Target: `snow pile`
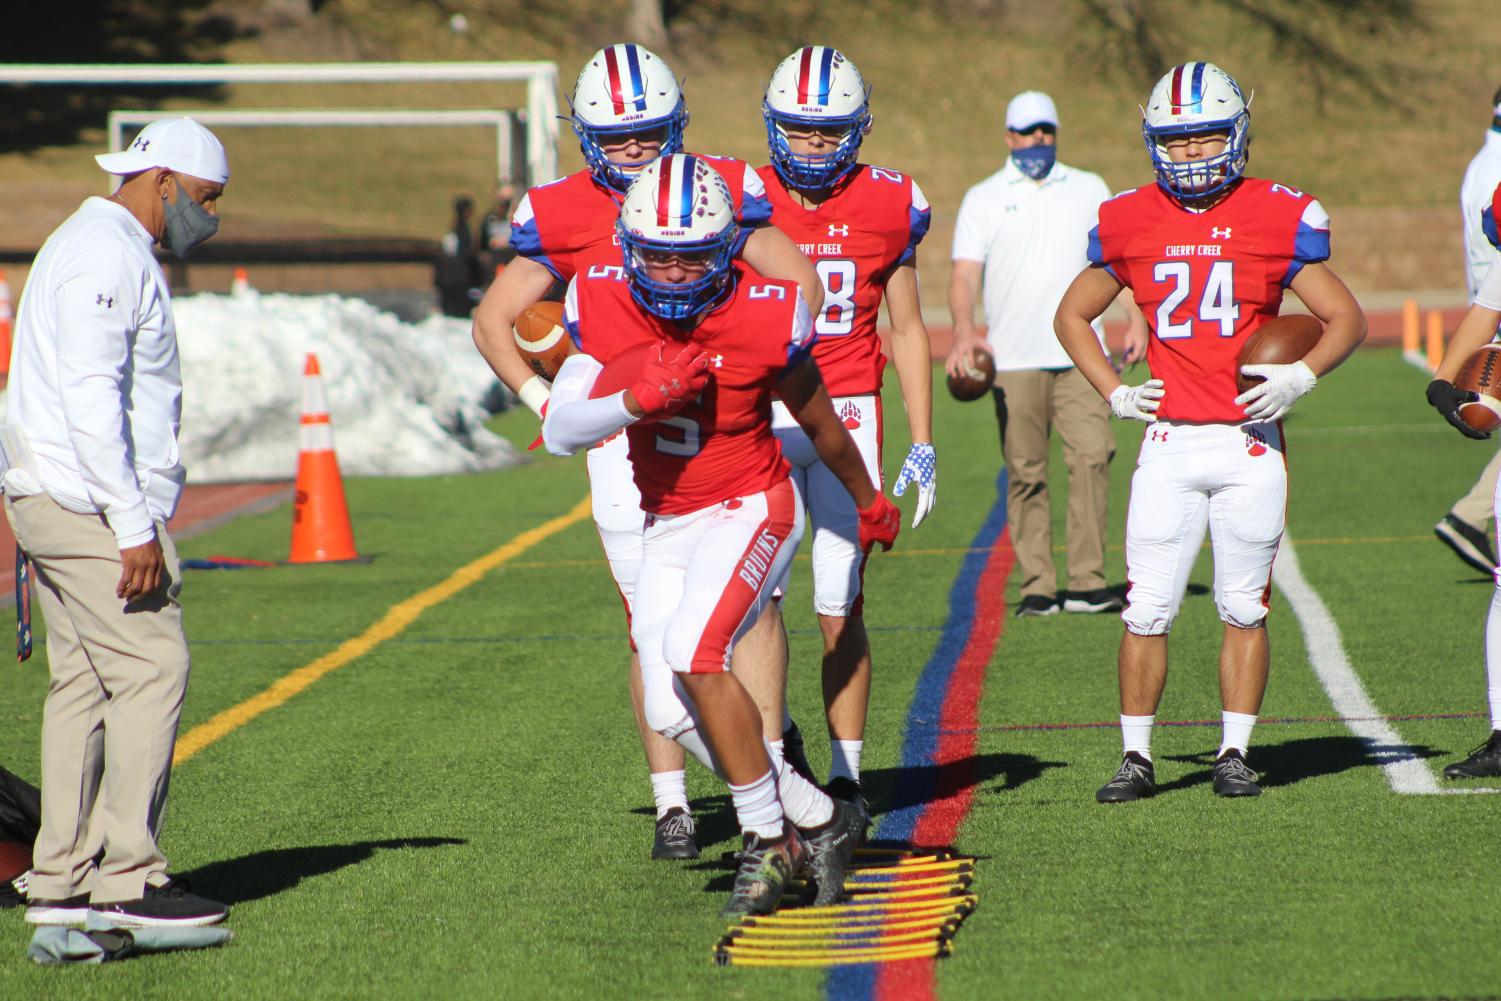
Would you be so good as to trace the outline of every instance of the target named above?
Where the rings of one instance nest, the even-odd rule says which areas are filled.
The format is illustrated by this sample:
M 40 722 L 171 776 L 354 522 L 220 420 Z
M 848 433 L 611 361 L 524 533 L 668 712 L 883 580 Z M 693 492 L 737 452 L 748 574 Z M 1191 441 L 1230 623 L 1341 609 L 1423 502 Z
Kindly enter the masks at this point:
M 481 404 L 496 392 L 496 379 L 473 345 L 468 321 L 436 316 L 411 325 L 360 300 L 334 296 L 261 295 L 252 290 L 235 296 L 201 294 L 174 299 L 184 391 L 180 446 L 190 483 L 292 478 L 295 474 L 305 355 L 316 353 L 322 371 L 341 470 L 351 476 L 438 475 L 502 468 L 520 460 L 514 448 L 482 426 L 489 415 Z

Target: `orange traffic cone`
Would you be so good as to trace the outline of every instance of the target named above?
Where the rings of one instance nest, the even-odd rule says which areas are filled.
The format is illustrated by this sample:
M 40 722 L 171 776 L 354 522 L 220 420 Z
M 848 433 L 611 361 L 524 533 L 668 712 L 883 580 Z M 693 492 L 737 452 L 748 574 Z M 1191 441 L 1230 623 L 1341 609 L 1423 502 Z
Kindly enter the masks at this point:
M 246 294 L 251 289 L 248 279 L 248 272 L 246 268 L 242 266 L 236 267 L 233 273 L 230 291 L 231 296 L 237 297 Z
M 13 315 L 9 285 L 4 271 L 0 268 L 0 377 L 8 376 L 12 346 L 12 325 Z
M 317 357 L 310 353 L 305 362 L 300 437 L 300 452 L 296 482 L 290 557 L 292 563 L 332 562 L 358 560 L 348 508 L 334 447 L 333 434 Z

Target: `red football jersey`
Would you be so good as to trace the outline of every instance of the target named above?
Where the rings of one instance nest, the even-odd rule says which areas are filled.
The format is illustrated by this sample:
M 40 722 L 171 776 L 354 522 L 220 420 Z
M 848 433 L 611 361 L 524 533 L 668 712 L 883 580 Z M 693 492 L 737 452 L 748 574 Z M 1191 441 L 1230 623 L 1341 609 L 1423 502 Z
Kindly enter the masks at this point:
M 566 282 L 591 265 L 620 265 L 622 258 L 615 230 L 623 195 L 598 182 L 587 169 L 530 189 L 518 204 L 511 221 L 511 244 L 519 254 L 546 266 L 560 281 Z M 701 157 L 723 175 L 732 196 L 737 220 L 743 228 L 737 254 L 750 229 L 768 223 L 772 212 L 761 179 L 747 163 L 732 158 L 705 156 Z
M 1100 205 L 1098 225 L 1090 232 L 1088 255 L 1093 264 L 1105 267 L 1131 290 L 1154 335 L 1148 341 L 1147 360 L 1152 375 L 1164 381 L 1165 394 L 1157 414 L 1160 419 L 1199 423 L 1244 423 L 1248 418 L 1237 404 L 1237 357 L 1245 337 L 1279 312 L 1284 290 L 1305 264 L 1326 260 L 1329 255 L 1329 217 L 1313 196 L 1266 179 L 1246 178 L 1225 198 L 1203 213 L 1190 212 L 1154 184 L 1120 194 Z
M 879 392 L 885 361 L 877 334 L 878 311 L 887 282 L 896 267 L 911 261 L 931 222 L 929 204 L 913 179 L 896 171 L 860 164 L 841 182 L 833 194 L 816 208 L 805 208 L 785 187 L 771 165 L 758 168 L 772 207 L 774 223 L 814 262 L 825 291 L 824 306 L 814 325 L 818 338 L 814 355 L 831 396 L 852 396 Z
M 655 514 L 681 514 L 768 489 L 788 476 L 789 470 L 771 430 L 770 401 L 777 381 L 808 355 L 813 338 L 811 317 L 794 283 L 766 279 L 752 272 L 739 272 L 735 289 L 724 303 L 708 313 L 688 337 L 711 352 L 711 382 L 701 396 L 674 415 L 655 422 L 637 422 L 626 428 L 635 480 L 642 496 L 642 509 Z M 633 300 L 621 266 L 593 266 L 571 281 L 565 301 L 565 324 L 580 350 L 604 364 L 640 342 L 666 341 L 669 348 L 685 340 L 681 327 L 647 313 Z

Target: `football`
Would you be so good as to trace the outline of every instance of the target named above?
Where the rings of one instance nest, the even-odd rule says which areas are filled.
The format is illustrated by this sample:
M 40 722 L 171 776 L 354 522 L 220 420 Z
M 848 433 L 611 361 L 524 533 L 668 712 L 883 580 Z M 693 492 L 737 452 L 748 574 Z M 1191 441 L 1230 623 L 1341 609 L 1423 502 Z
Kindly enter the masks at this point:
M 554 301 L 540 301 L 523 310 L 514 323 L 514 336 L 519 352 L 536 374 L 547 380 L 553 379 L 564 361 L 575 349 L 563 323 L 563 305 Z
M 31 846 L 20 842 L 8 841 L 0 841 L 0 883 L 8 882 L 30 869 L 32 862 Z
M 1501 345 L 1490 344 L 1480 348 L 1466 360 L 1455 380 L 1455 388 L 1479 393 L 1479 401 L 1462 404 L 1458 414 L 1469 426 L 1479 431 L 1488 432 L 1501 428 L 1501 369 Z
M 967 364 L 963 373 L 948 376 L 947 383 L 950 394 L 958 401 L 973 401 L 985 395 L 993 386 L 995 374 L 993 359 L 989 351 L 982 348 L 975 352 L 975 363 Z
M 605 397 L 629 388 L 639 376 L 649 354 L 655 352 L 661 342 L 642 342 L 626 349 L 606 363 L 597 377 L 591 391 L 591 398 Z
M 1289 364 L 1303 359 L 1317 343 L 1323 332 L 1323 326 L 1316 318 L 1306 315 L 1287 315 L 1272 319 L 1251 333 L 1242 346 L 1237 361 L 1237 378 L 1239 391 L 1244 392 L 1262 380 L 1239 374 L 1240 366 L 1262 364 Z

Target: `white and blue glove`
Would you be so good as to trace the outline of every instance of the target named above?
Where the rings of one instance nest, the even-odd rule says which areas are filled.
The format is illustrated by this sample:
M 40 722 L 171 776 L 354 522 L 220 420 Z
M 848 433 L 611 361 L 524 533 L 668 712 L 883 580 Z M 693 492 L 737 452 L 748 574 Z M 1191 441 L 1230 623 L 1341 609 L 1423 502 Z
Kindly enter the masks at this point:
M 902 497 L 910 484 L 916 482 L 920 488 L 912 525 L 915 530 L 932 510 L 936 494 L 935 447 L 929 443 L 917 443 L 912 445 L 899 473 L 893 488 L 894 497 Z
M 1138 386 L 1133 387 L 1122 384 L 1116 387 L 1110 396 L 1108 401 L 1114 416 L 1123 420 L 1132 419 L 1150 423 L 1157 420 L 1156 412 L 1165 393 L 1163 380 L 1153 378 Z
M 1243 407 L 1248 417 L 1261 422 L 1273 422 L 1284 416 L 1295 402 L 1315 387 L 1318 378 L 1302 360 L 1289 364 L 1246 365 L 1240 368 L 1244 376 L 1260 377 L 1264 380 L 1237 396 L 1234 402 Z

